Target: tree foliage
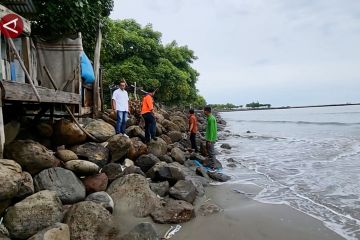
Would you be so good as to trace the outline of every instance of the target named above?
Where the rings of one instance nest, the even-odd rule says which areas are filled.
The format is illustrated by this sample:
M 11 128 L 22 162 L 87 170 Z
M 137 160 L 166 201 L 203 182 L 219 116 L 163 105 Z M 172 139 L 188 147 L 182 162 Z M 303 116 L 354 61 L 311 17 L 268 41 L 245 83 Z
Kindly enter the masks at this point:
M 245 107 L 250 108 L 259 108 L 263 107 L 270 108 L 271 106 L 271 104 L 261 104 L 258 102 L 252 102 L 245 105 L 247 106 Z
M 109 16 L 111 11 L 113 8 L 113 0 L 33 0 L 34 3 L 37 9 L 37 14 L 28 17 L 32 22 L 32 30 L 33 34 L 48 38 L 55 38 L 61 35 L 71 35 L 80 32 L 82 33 L 84 49 L 90 57 L 94 51 L 98 28 L 100 22 L 104 22 L 105 17 Z
M 199 74 L 191 65 L 197 58 L 192 50 L 185 46 L 180 46 L 174 41 L 164 46 L 161 41 L 161 33 L 153 30 L 150 24 L 143 27 L 134 20 L 128 19 L 127 20 L 107 21 L 108 30 L 104 39 L 102 57 L 102 62 L 105 67 L 105 86 L 116 84 L 121 78 L 125 78 L 129 84 L 137 83 L 137 85 L 146 88 L 158 88 L 156 96 L 161 102 L 168 104 L 189 104 L 194 102 L 199 99 L 195 85 Z
M 233 109 L 240 108 L 243 106 L 241 105 L 238 106 L 231 103 L 227 103 L 225 104 L 211 104 L 210 106 L 215 109 L 222 109 L 229 110 Z

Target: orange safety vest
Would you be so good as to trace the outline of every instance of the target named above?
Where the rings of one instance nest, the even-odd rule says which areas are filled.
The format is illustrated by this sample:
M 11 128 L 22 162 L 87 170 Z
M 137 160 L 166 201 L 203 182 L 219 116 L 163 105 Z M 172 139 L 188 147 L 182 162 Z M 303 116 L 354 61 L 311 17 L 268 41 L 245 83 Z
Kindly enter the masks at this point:
M 147 94 L 147 95 L 143 97 L 142 102 L 141 114 L 144 114 L 152 111 L 153 110 L 154 104 L 152 96 L 149 94 Z

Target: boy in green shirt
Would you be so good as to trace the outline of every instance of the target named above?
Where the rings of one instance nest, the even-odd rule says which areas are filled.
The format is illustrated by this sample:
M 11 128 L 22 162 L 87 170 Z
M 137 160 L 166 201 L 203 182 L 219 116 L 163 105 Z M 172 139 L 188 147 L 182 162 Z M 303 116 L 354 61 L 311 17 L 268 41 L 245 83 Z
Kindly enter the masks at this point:
M 207 106 L 204 109 L 204 113 L 207 117 L 207 121 L 205 137 L 206 141 L 206 147 L 210 164 L 210 168 L 215 171 L 215 159 L 216 161 L 215 154 L 215 150 L 214 145 L 217 139 L 217 124 L 216 119 L 212 113 L 211 107 Z

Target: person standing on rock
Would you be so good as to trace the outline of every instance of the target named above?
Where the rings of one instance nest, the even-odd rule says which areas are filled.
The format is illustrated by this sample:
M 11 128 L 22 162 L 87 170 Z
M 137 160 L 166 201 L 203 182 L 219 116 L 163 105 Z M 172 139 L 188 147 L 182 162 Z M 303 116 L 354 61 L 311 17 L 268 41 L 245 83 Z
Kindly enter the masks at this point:
M 196 134 L 198 130 L 197 121 L 197 119 L 194 113 L 194 111 L 195 110 L 191 109 L 189 111 L 189 131 L 191 144 L 191 148 L 196 152 L 198 151 L 196 143 Z
M 154 109 L 154 102 L 153 97 L 155 93 L 155 89 L 150 89 L 147 93 L 142 99 L 141 114 L 145 122 L 145 141 L 146 143 L 150 142 L 151 139 L 157 140 L 156 135 L 156 122 L 153 111 Z
M 117 112 L 116 113 L 117 118 L 116 129 L 116 133 L 119 134 L 119 133 L 123 134 L 127 136 L 125 133 L 126 127 L 126 123 L 129 111 L 129 101 L 128 92 L 125 90 L 126 84 L 125 80 L 122 79 L 119 84 L 119 89 L 115 90 L 112 97 L 112 109 Z
M 208 155 L 209 165 L 211 169 L 211 170 L 215 170 L 215 159 L 216 161 L 215 154 L 215 150 L 214 145 L 217 139 L 217 124 L 215 116 L 212 114 L 212 110 L 210 106 L 206 106 L 204 109 L 204 113 L 207 117 L 206 131 L 205 136 L 207 153 Z

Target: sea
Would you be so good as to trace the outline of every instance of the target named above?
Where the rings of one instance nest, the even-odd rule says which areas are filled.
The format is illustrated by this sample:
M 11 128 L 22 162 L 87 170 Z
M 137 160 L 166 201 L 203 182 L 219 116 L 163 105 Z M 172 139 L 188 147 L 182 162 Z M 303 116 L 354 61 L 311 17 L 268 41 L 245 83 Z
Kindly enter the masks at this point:
M 259 202 L 274 204 L 286 204 L 323 222 L 325 226 L 349 240 L 360 239 L 360 106 L 342 106 L 337 107 L 268 110 L 225 112 L 220 114 L 227 123 L 225 130 L 219 133 L 217 148 L 220 153 L 218 157 L 224 166 L 223 172 L 231 176 L 232 182 L 241 183 L 251 183 L 259 186 L 263 189 L 259 194 L 245 193 Z M 229 157 L 235 160 L 237 167 L 227 167 Z M 218 147 L 224 143 L 228 143 L 233 148 L 229 150 Z

